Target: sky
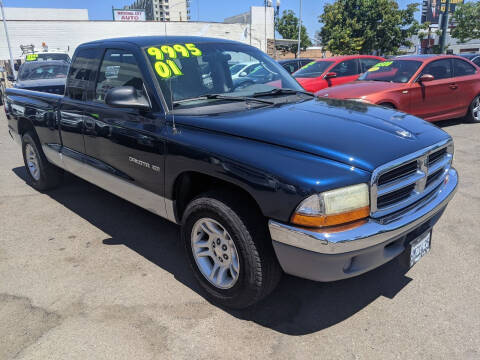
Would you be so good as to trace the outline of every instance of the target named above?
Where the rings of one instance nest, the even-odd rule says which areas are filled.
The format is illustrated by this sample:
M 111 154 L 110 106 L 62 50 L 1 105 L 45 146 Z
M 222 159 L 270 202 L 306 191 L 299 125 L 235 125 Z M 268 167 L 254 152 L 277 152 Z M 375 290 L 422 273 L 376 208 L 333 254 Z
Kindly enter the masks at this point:
M 112 20 L 112 5 L 116 8 L 121 8 L 134 2 L 133 0 L 23 0 L 3 0 L 4 7 L 29 7 L 52 8 L 87 8 L 89 12 L 89 18 L 92 20 Z M 222 22 L 224 18 L 248 11 L 250 6 L 263 6 L 263 0 L 190 0 L 191 4 L 191 20 L 196 21 L 211 21 Z M 320 29 L 321 25 L 318 21 L 318 17 L 323 11 L 324 4 L 333 2 L 333 0 L 302 0 L 302 22 L 307 28 L 308 33 L 312 39 L 316 31 Z M 299 0 L 281 0 L 280 13 L 284 10 L 293 10 L 298 16 L 299 8 Z M 416 1 L 400 0 L 398 2 L 401 8 L 412 2 L 422 3 L 418 0 Z M 420 16 L 420 12 L 417 12 L 417 20 Z

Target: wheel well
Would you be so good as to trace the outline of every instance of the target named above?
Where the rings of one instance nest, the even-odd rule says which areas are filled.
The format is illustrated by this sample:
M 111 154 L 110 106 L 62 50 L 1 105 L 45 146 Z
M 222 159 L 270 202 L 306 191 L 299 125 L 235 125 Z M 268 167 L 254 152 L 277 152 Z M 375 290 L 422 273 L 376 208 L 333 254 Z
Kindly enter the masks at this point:
M 31 131 L 33 135 L 37 136 L 36 135 L 35 129 L 33 125 L 30 121 L 27 120 L 22 118 L 22 119 L 19 120 L 18 125 L 18 134 L 21 136 L 27 132 L 27 131 Z
M 247 191 L 240 187 L 227 181 L 205 174 L 194 172 L 187 172 L 182 174 L 176 179 L 173 193 L 176 209 L 176 215 L 179 220 L 182 218 L 184 211 L 191 200 L 203 193 L 212 190 L 223 190 L 232 194 L 243 201 L 248 202 L 252 209 L 258 211 L 259 214 L 262 214 L 260 207 L 253 197 Z
M 393 103 L 389 102 L 383 102 L 378 105 L 391 108 L 396 109 L 396 107 Z

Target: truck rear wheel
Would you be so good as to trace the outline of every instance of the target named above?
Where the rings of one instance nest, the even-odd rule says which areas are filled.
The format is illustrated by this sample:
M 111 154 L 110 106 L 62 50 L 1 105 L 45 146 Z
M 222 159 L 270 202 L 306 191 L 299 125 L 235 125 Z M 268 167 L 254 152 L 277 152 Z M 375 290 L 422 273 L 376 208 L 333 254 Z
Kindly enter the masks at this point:
M 231 308 L 245 308 L 257 302 L 269 294 L 277 285 L 281 277 L 282 272 L 275 256 L 271 241 L 267 233 L 265 223 L 239 200 L 231 199 L 217 192 L 210 192 L 202 195 L 193 200 L 186 209 L 183 217 L 182 236 L 190 265 L 196 278 L 212 301 L 221 305 Z
M 51 189 L 59 185 L 62 177 L 62 171 L 53 165 L 49 163 L 34 136 L 29 131 L 22 136 L 22 147 L 23 157 L 26 169 L 26 179 L 28 184 L 40 191 Z

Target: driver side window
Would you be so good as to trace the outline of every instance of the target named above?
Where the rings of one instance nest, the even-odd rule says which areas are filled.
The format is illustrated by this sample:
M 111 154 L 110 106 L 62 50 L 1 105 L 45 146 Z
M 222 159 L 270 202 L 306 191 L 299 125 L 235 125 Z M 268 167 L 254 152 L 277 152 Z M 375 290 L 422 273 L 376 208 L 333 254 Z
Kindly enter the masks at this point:
M 105 53 L 101 66 L 96 86 L 95 97 L 95 101 L 104 102 L 106 94 L 112 88 L 123 86 L 133 86 L 137 91 L 142 93 L 144 92 L 142 76 L 135 58 L 133 54 L 124 50 L 108 49 Z
M 435 81 L 436 80 L 450 78 L 452 77 L 452 72 L 451 63 L 450 59 L 444 59 L 440 60 L 437 60 L 430 63 L 426 66 L 422 72 L 422 75 L 427 74 L 428 74 L 433 76 Z
M 337 77 L 352 76 L 358 74 L 359 74 L 358 68 L 358 64 L 357 59 L 353 59 L 351 60 L 347 60 L 340 63 L 335 66 L 331 71 L 336 73 Z

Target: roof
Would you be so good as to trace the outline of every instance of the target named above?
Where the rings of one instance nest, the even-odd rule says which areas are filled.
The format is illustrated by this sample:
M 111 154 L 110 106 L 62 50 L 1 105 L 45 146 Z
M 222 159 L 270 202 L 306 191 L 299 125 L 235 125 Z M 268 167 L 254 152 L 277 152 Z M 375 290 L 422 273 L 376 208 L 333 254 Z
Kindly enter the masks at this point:
M 313 59 L 309 58 L 294 58 L 292 59 L 288 59 L 278 60 L 277 62 L 281 64 L 290 62 L 294 61 L 303 60 L 315 61 Z
M 460 56 L 454 55 L 431 54 L 430 54 L 424 54 L 420 55 L 404 55 L 393 58 L 393 59 L 397 59 L 401 60 L 402 59 L 413 60 L 422 61 L 422 62 L 430 59 L 443 58 L 461 58 Z
M 89 42 L 82 44 L 82 46 L 86 45 L 103 44 L 115 42 L 126 42 L 142 47 L 152 45 L 156 45 L 176 43 L 191 43 L 189 42 L 198 43 L 233 43 L 245 45 L 245 44 L 236 41 L 216 38 L 203 37 L 189 36 L 137 36 L 135 37 L 125 37 L 106 39 L 97 40 Z
M 381 58 L 381 57 L 373 55 L 360 55 L 356 54 L 358 55 L 345 55 L 335 56 L 324 58 L 315 61 L 337 61 L 337 62 L 351 59 L 360 58 Z

